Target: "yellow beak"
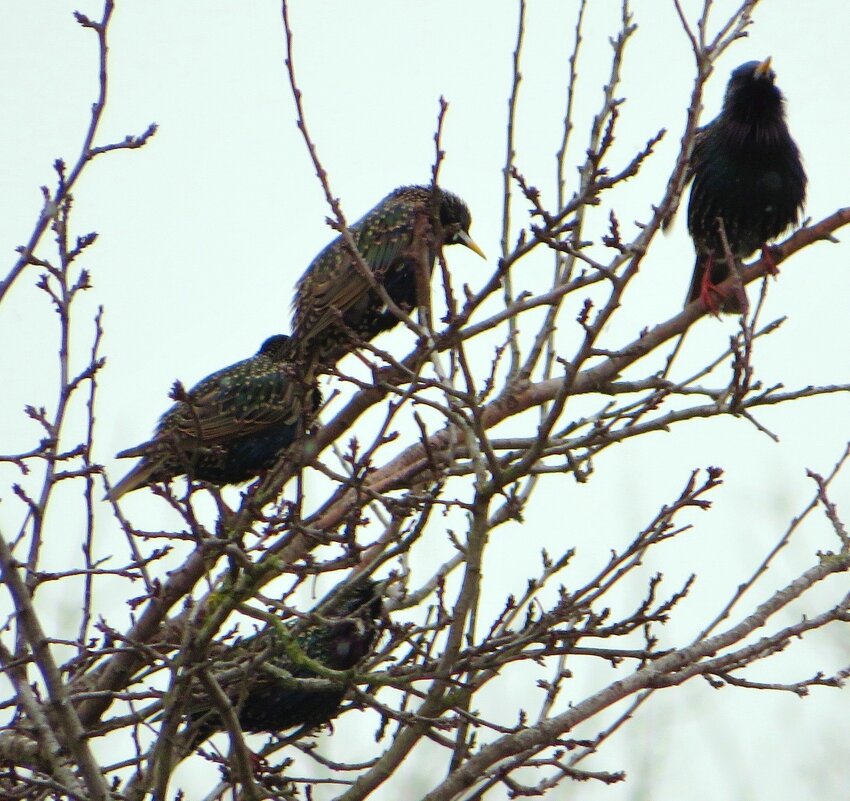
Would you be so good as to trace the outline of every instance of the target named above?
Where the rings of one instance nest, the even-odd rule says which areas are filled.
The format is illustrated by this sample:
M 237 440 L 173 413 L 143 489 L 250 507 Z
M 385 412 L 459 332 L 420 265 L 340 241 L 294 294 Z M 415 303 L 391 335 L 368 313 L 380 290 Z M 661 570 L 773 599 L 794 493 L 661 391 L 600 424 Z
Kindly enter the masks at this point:
M 771 57 L 769 57 L 759 64 L 755 70 L 755 76 L 760 78 L 769 76 L 771 71 Z
M 466 231 L 460 230 L 457 235 L 458 241 L 486 260 L 486 256 L 479 246 L 474 241 Z

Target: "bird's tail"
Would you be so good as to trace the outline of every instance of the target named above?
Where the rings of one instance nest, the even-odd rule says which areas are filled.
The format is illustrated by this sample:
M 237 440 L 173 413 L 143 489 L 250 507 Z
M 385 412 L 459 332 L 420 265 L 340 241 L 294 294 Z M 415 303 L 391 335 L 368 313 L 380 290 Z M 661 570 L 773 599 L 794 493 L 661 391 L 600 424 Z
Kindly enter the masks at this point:
M 697 253 L 695 264 L 689 289 L 686 297 L 685 306 L 689 305 L 700 297 L 703 280 L 703 276 L 706 268 L 706 257 Z
M 124 495 L 137 489 L 145 485 L 149 480 L 156 470 L 158 466 L 154 460 L 144 459 L 122 479 L 105 495 L 105 500 L 116 501 Z
M 714 286 L 729 278 L 729 267 L 724 259 L 714 259 L 704 254 L 697 254 L 691 283 L 688 292 L 685 305 L 688 305 L 701 297 L 706 286 Z M 745 310 L 746 296 L 742 287 L 739 292 L 732 292 L 721 298 L 716 292 L 712 302 L 706 303 L 712 311 L 728 314 L 742 314 Z M 710 275 L 706 276 L 706 271 L 710 269 Z

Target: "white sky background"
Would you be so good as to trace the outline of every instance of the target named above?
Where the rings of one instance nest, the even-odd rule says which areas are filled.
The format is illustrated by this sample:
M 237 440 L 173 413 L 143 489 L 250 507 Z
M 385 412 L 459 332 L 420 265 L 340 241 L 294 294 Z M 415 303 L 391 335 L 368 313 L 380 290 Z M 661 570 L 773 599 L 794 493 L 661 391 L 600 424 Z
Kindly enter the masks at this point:
M 328 210 L 298 130 L 284 67 L 279 2 L 192 2 L 119 0 L 111 29 L 110 97 L 98 145 L 161 125 L 147 148 L 100 157 L 75 192 L 74 233 L 97 230 L 101 237 L 84 257 L 95 284 L 79 311 L 105 305 L 107 369 L 102 373 L 96 457 L 107 464 L 113 483 L 127 468 L 110 455 L 148 437 L 176 377 L 189 385 L 214 370 L 254 353 L 265 336 L 288 330 L 292 285 L 333 234 L 324 222 Z M 488 267 L 460 247 L 446 251 L 453 274 L 477 289 L 499 253 L 504 132 L 517 13 L 514 3 L 311 2 L 292 7 L 296 68 L 311 132 L 350 222 L 399 184 L 429 181 L 438 96 L 448 99 L 442 183 L 465 198 L 473 213 L 472 235 L 492 260 Z M 670 630 L 683 640 L 711 618 L 813 494 L 804 468 L 828 472 L 850 438 L 850 403 L 844 395 L 764 411 L 759 418 L 782 438 L 778 446 L 741 419 L 697 422 L 618 447 L 601 458 L 589 486 L 559 477 L 541 486 L 521 528 L 498 533 L 503 546 L 486 565 L 494 603 L 536 569 L 540 547 L 557 551 L 575 543 L 588 559 L 602 559 L 680 492 L 692 468 L 720 464 L 727 472 L 711 513 L 692 515 L 697 528 L 687 546 L 658 553 L 669 591 L 695 570 L 700 583 Z M 553 795 L 581 799 L 848 798 L 848 693 L 816 688 L 809 698 L 728 689 L 718 692 L 698 682 L 659 694 L 587 767 L 628 771 L 629 781 L 618 786 L 574 785 Z M 72 20 L 74 7 L 98 19 L 101 4 L 4 0 L 0 12 L 0 249 L 10 266 L 42 207 L 38 186 L 55 182 L 50 164 L 58 156 L 75 160 L 96 91 L 96 37 Z M 730 69 L 771 54 L 810 180 L 807 213 L 816 220 L 847 204 L 850 4 L 843 0 L 771 0 L 758 7 L 749 37 L 736 44 L 720 63 L 705 94 L 706 121 L 716 114 Z M 612 163 L 621 164 L 661 126 L 670 131 L 639 177 L 610 198 L 627 233 L 662 194 L 683 126 L 695 69 L 690 49 L 669 1 L 635 2 L 638 32 L 627 49 L 620 95 L 625 97 Z M 766 319 L 788 315 L 780 331 L 757 345 L 755 363 L 763 382 L 791 387 L 848 381 L 847 308 L 850 279 L 847 246 L 823 243 L 789 260 L 770 287 Z M 576 2 L 537 2 L 529 8 L 517 136 L 517 165 L 551 207 Z M 20 279 L 0 318 L 2 374 L 0 452 L 28 449 L 37 433 L 20 409 L 54 402 L 55 316 L 32 286 L 36 271 Z M 606 338 L 612 348 L 680 310 L 694 259 L 682 212 L 671 235 L 655 243 Z M 571 162 L 581 157 L 610 63 L 608 37 L 617 31 L 619 2 L 592 2 L 584 38 Z M 803 643 L 781 671 L 765 664 L 747 675 L 765 681 L 798 679 L 850 663 L 850 636 L 834 628 Z M 811 565 L 816 549 L 835 547 L 824 527 L 811 527 L 779 557 L 774 569 L 777 585 Z M 701 320 L 688 336 L 681 374 L 726 343 L 737 322 Z M 168 524 L 157 501 L 142 491 L 128 498 L 124 509 L 147 528 Z M 549 280 L 551 260 L 543 255 L 524 261 L 514 281 Z M 850 514 L 850 481 L 846 476 L 831 493 L 847 519 Z M 380 345 L 402 356 L 411 343 L 404 331 L 381 338 Z M 3 497 L 0 528 L 17 529 L 19 516 L 15 502 Z M 523 199 L 514 204 L 515 225 L 525 223 Z M 737 4 L 718 2 L 715 21 Z M 68 546 L 76 559 L 75 533 L 68 531 Z M 693 16 L 702 3 L 683 2 Z M 572 700 L 583 698 L 578 676 Z

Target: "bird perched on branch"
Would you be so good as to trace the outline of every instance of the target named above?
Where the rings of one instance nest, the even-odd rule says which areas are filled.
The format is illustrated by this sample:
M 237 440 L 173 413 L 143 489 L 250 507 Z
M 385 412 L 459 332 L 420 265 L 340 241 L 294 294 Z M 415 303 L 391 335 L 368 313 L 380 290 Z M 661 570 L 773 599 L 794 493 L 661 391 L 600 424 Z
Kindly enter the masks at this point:
M 214 642 L 212 653 L 216 668 L 214 675 L 235 714 L 243 732 L 280 732 L 299 725 L 304 732 L 332 719 L 338 711 L 346 692 L 344 685 L 320 689 L 294 687 L 292 679 L 317 679 L 317 673 L 306 664 L 310 659 L 327 668 L 340 671 L 352 669 L 369 654 L 377 638 L 377 623 L 385 614 L 383 596 L 387 583 L 361 578 L 297 624 L 272 624 L 256 635 L 230 644 Z M 191 741 L 194 746 L 226 726 L 206 692 L 199 686 L 194 686 L 186 711 L 192 726 Z
M 714 120 L 696 132 L 689 170 L 693 182 L 688 209 L 688 228 L 694 242 L 697 256 L 687 304 L 700 297 L 710 311 L 741 313 L 746 310 L 746 295 L 741 287 L 731 294 L 722 293 L 715 287 L 731 274 L 724 237 L 736 264 L 761 247 L 773 273 L 776 269 L 766 244 L 798 220 L 805 198 L 807 180 L 798 149 L 789 132 L 785 119 L 783 96 L 776 84 L 769 58 L 762 62 L 747 62 L 733 71 L 727 87 L 722 110 Z
M 118 454 L 118 458 L 141 457 L 140 463 L 108 493 L 107 498 L 114 500 L 133 490 L 182 475 L 220 485 L 247 481 L 272 466 L 305 426 L 304 399 L 306 394 L 309 413 L 315 412 L 321 399 L 316 389 L 306 391 L 294 373 L 291 339 L 284 335 L 275 335 L 265 340 L 256 355 L 213 373 L 187 392 L 177 382 L 171 394 L 177 402 L 162 416 L 152 440 Z
M 394 305 L 406 313 L 429 303 L 429 298 L 419 296 L 428 290 L 431 272 L 440 246 L 460 243 L 484 258 L 483 253 L 470 236 L 471 214 L 463 200 L 450 192 L 428 186 L 403 186 L 395 190 L 349 229 L 364 264 L 359 264 L 341 235 L 315 258 L 297 284 L 294 302 L 293 331 L 302 359 L 311 363 L 318 361 L 330 365 L 355 348 L 358 340 L 368 340 L 396 325 L 400 320 L 375 287 L 382 287 Z

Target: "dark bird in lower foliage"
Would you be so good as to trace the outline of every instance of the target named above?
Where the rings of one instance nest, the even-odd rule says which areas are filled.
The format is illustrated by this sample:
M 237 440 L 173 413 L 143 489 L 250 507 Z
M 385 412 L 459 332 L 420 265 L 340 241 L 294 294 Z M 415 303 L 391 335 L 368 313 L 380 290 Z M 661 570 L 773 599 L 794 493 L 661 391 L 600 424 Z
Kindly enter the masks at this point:
M 291 651 L 293 642 L 301 654 L 328 668 L 341 671 L 354 668 L 371 652 L 377 637 L 377 623 L 384 615 L 383 594 L 387 583 L 360 578 L 333 598 L 324 608 L 320 607 L 297 624 L 270 625 L 256 635 L 230 644 L 214 643 L 212 654 L 215 664 L 215 677 L 233 709 L 243 732 L 281 732 L 299 725 L 305 732 L 332 719 L 338 711 L 346 693 L 345 686 L 317 690 L 294 687 L 288 677 L 299 679 L 314 679 L 318 676 Z M 199 684 L 193 687 L 187 709 L 191 730 L 191 741 L 194 747 L 215 732 L 227 728 L 216 708 Z M 275 675 L 266 666 L 285 672 L 286 678 Z
M 256 355 L 213 373 L 186 393 L 176 385 L 172 395 L 178 401 L 162 416 L 152 440 L 119 453 L 117 457 L 141 457 L 139 464 L 110 491 L 107 497 L 114 500 L 133 490 L 182 475 L 220 485 L 244 482 L 272 467 L 283 452 L 305 427 L 304 397 L 310 414 L 317 409 L 320 399 L 317 390 L 306 390 L 295 375 L 292 360 L 292 341 L 286 335 L 275 335 L 266 340 Z
M 350 229 L 355 243 L 376 285 L 381 285 L 395 305 L 406 313 L 430 301 L 419 296 L 428 286 L 438 250 L 445 245 L 462 244 L 484 258 L 483 253 L 470 236 L 471 214 L 463 200 L 450 192 L 429 186 L 405 186 L 395 189 Z M 297 341 L 301 357 L 310 362 L 318 361 L 330 365 L 355 348 L 358 340 L 369 340 L 396 325 L 400 320 L 380 297 L 340 236 L 324 249 L 313 261 L 297 284 L 293 307 L 293 336 Z
M 789 132 L 785 119 L 783 96 L 776 84 L 769 58 L 762 62 L 748 62 L 734 70 L 727 87 L 722 110 L 714 120 L 697 131 L 689 171 L 693 181 L 688 208 L 688 228 L 694 242 L 697 256 L 687 304 L 700 297 L 710 311 L 740 313 L 746 310 L 746 296 L 741 287 L 733 294 L 722 295 L 715 287 L 731 274 L 722 236 L 724 232 L 729 251 L 737 264 L 761 247 L 767 259 L 771 259 L 766 243 L 797 222 L 805 200 L 807 179 L 798 149 Z

